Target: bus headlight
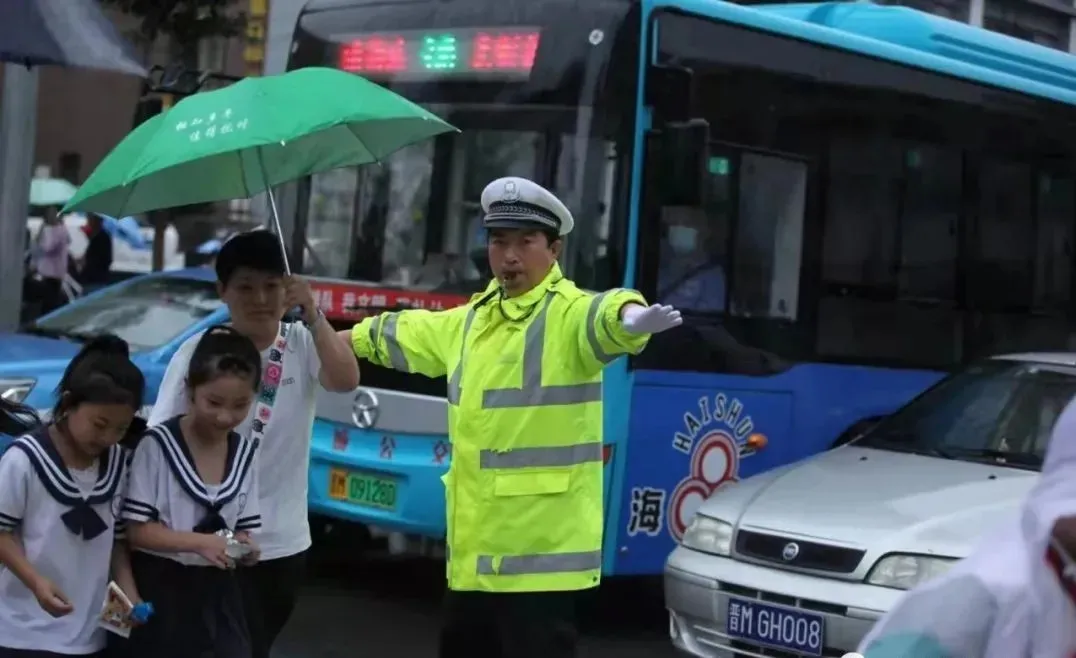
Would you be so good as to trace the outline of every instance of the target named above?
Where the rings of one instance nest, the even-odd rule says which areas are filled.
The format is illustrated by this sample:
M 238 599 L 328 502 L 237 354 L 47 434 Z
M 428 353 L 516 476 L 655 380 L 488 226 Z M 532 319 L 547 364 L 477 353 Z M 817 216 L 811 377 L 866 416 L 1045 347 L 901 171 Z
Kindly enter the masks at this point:
M 730 554 L 733 531 L 732 525 L 726 522 L 697 514 L 686 529 L 681 541 L 681 545 L 689 549 L 716 555 L 726 556 Z
M 35 379 L 0 379 L 0 397 L 6 400 L 13 402 L 20 403 L 24 401 L 31 391 L 36 383 Z
M 911 589 L 920 584 L 943 574 L 958 560 L 954 558 L 906 554 L 891 554 L 880 559 L 871 570 L 866 580 L 868 584 L 903 590 Z

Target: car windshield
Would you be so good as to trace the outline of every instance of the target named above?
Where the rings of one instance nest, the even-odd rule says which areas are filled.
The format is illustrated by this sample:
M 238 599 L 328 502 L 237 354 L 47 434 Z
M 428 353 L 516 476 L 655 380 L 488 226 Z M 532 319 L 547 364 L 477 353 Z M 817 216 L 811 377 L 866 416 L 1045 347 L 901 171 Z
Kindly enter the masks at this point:
M 155 349 L 169 342 L 188 328 L 220 308 L 223 303 L 218 296 L 214 282 L 170 277 L 152 277 L 119 284 L 102 291 L 100 295 L 75 302 L 25 328 L 25 332 L 45 336 L 83 340 L 106 333 L 114 334 L 127 342 L 132 351 L 146 351 Z
M 996 463 L 1032 470 L 1040 470 L 1055 420 L 1076 393 L 1076 370 L 1061 366 L 1001 360 L 991 360 L 974 365 L 959 373 L 946 378 L 866 433 L 856 444 L 866 447 L 928 455 L 950 459 Z

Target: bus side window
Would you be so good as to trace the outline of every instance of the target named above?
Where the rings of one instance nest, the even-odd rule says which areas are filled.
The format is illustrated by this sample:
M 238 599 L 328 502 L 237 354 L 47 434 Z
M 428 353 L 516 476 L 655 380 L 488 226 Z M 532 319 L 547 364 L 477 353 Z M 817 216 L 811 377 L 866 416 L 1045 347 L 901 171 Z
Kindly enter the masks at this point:
M 820 356 L 945 367 L 960 359 L 960 313 L 956 310 L 957 230 L 961 207 L 962 162 L 958 149 L 904 143 L 882 133 L 835 136 L 828 150 L 829 175 L 822 259 L 822 290 L 818 308 L 818 352 Z
M 747 318 L 768 318 L 794 321 L 797 317 L 807 183 L 807 166 L 805 162 L 767 155 L 744 153 L 741 160 L 737 230 L 734 246 L 733 297 L 730 311 L 734 315 Z
M 980 357 L 1003 352 L 1055 350 L 1069 349 L 1074 346 L 1070 319 L 1071 249 L 1074 209 L 1072 179 L 1044 174 L 1033 176 L 1031 167 L 1026 164 L 994 158 L 982 161 L 978 194 L 978 222 L 972 229 L 975 247 L 972 267 L 968 273 L 969 305 L 968 357 Z

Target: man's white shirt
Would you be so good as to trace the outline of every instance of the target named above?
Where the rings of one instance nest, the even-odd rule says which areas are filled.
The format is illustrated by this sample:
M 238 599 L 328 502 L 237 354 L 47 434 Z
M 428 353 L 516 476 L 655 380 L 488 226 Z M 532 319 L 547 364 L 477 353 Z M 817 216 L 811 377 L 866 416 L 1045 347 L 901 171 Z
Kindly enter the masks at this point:
M 263 561 L 291 556 L 308 549 L 311 544 L 307 504 L 311 432 L 315 416 L 320 364 L 311 332 L 299 323 L 289 327 L 281 381 L 272 410 L 272 415 L 258 450 L 259 476 L 259 504 L 262 526 L 257 537 Z M 158 425 L 177 415 L 187 412 L 189 400 L 186 379 L 190 357 L 201 336 L 200 332 L 187 340 L 170 361 L 148 422 L 150 426 Z M 252 405 L 251 412 L 236 432 L 248 437 L 256 406 Z M 261 353 L 263 371 L 268 361 L 269 348 Z

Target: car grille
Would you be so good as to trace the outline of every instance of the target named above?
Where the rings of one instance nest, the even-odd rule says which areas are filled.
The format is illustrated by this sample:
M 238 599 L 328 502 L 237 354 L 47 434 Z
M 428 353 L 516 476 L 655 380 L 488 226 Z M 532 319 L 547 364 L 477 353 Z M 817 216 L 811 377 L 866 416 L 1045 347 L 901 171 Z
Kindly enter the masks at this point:
M 854 549 L 823 544 L 749 531 L 739 531 L 736 538 L 736 552 L 742 556 L 799 568 L 826 572 L 848 574 L 854 572 L 865 554 L 865 550 Z M 785 548 L 791 544 L 798 546 L 798 552 L 794 558 L 786 559 L 784 555 Z

